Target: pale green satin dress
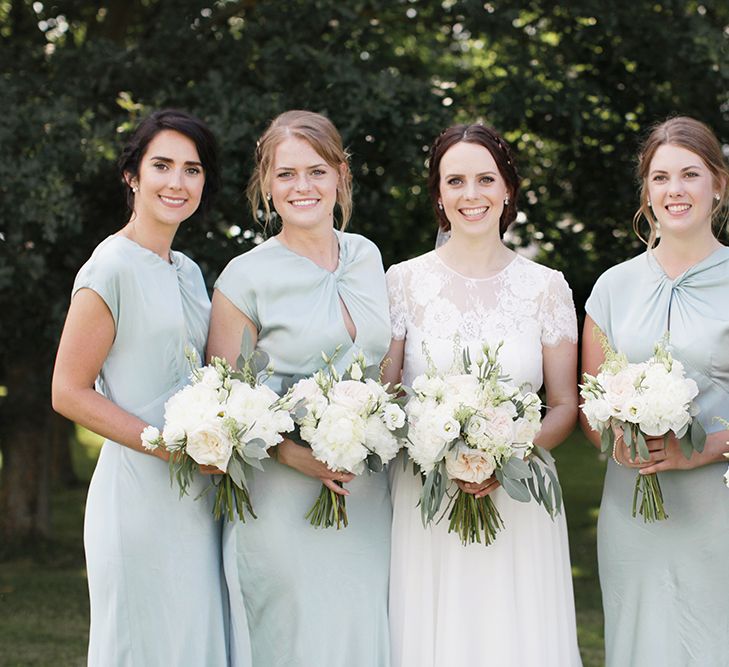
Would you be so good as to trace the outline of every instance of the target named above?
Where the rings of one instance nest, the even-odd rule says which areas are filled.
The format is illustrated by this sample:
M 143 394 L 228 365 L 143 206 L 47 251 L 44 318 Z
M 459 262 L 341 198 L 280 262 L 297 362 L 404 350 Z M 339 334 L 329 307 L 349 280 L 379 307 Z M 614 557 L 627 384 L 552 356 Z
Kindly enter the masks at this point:
M 659 473 L 668 520 L 645 524 L 641 516 L 631 517 L 631 502 L 636 471 L 609 461 L 598 524 L 598 558 L 605 616 L 606 659 L 608 667 L 717 667 L 729 665 L 729 490 L 722 482 L 726 464 L 718 463 L 691 470 Z M 652 255 L 646 253 L 610 269 L 599 278 L 586 305 L 587 313 L 606 334 L 612 346 L 625 353 L 632 363 L 651 357 L 654 344 L 670 328 L 671 351 L 699 386 L 699 419 L 709 433 L 724 429 L 713 417 L 729 418 L 729 248 L 721 248 L 674 280 L 668 278 Z
M 95 667 L 225 667 L 227 663 L 227 597 L 222 570 L 220 522 L 213 519 L 210 496 L 194 500 L 209 481 L 197 474 L 187 495 L 180 500 L 178 487 L 171 485 L 168 465 L 161 460 L 106 439 L 90 483 L 85 514 L 84 535 L 91 613 L 88 665 Z M 124 410 L 161 429 L 164 421 L 164 401 L 189 381 L 190 368 L 183 352 L 189 344 L 202 356 L 207 335 L 210 303 L 199 267 L 183 254 L 171 251 L 171 263 L 125 237 L 113 236 L 104 240 L 77 274 L 72 293 L 88 288 L 103 298 L 114 320 L 115 338 L 96 383 L 97 390 Z
M 224 528 L 224 562 L 231 604 L 232 664 L 239 667 L 251 664 L 255 667 L 384 667 L 389 665 L 387 605 L 390 540 L 391 504 L 386 473 L 361 475 L 346 485 L 352 494 L 347 497 L 348 528 L 314 528 L 304 516 L 319 494 L 322 483 L 272 459 L 264 461 L 265 473 L 253 472 L 249 479 L 249 490 L 258 519 L 226 524 Z M 332 273 L 286 248 L 274 237 L 230 262 L 215 285 L 258 329 L 258 346 L 269 354 L 276 373 L 268 382 L 278 392 L 283 374 L 310 374 L 323 366 L 322 351 L 330 355 L 341 345 L 337 366 L 344 369 L 356 352 L 363 352 L 369 364 L 379 364 L 389 347 L 390 331 L 387 294 L 381 259 L 377 248 L 362 236 L 338 232 L 340 250 L 338 267 Z M 344 301 L 356 327 L 356 338 L 353 342 L 344 323 L 339 297 Z

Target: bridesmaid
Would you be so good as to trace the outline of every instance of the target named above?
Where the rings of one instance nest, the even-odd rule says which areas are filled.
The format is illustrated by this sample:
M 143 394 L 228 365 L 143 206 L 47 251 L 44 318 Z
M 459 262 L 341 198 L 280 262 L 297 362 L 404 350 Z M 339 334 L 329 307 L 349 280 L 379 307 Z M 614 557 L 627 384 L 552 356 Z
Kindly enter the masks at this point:
M 252 663 L 255 667 L 278 665 L 306 667 L 376 667 L 388 665 L 387 594 L 391 509 L 387 479 L 385 473 L 359 476 L 333 472 L 312 457 L 310 450 L 285 439 L 264 463 L 265 473 L 251 472 L 249 491 L 259 519 L 225 525 L 223 556 L 231 604 L 235 665 L 246 664 L 246 622 L 250 632 Z M 321 353 L 332 354 L 339 346 L 338 367 L 344 368 L 356 353 L 363 353 L 370 364 L 382 361 L 390 336 L 385 280 L 378 248 L 361 236 L 334 230 L 334 209 L 338 206 L 343 228 L 351 213 L 351 175 L 339 132 L 326 117 L 307 111 L 287 111 L 274 120 L 259 140 L 248 196 L 254 213 L 262 209 L 266 222 L 280 221 L 279 233 L 232 261 L 221 274 L 214 291 L 208 354 L 236 360 L 244 328 L 270 356 L 276 373 L 270 380 L 271 387 L 279 391 L 283 375 L 312 373 L 323 365 Z M 346 494 L 349 525 L 346 529 L 316 529 L 303 517 L 319 493 L 322 482 L 334 491 Z M 347 482 L 344 491 L 334 481 Z
M 526 383 L 536 392 L 544 385 L 549 408 L 535 442 L 548 450 L 560 444 L 575 427 L 577 408 L 577 325 L 571 292 L 562 274 L 516 254 L 503 243 L 503 234 L 516 217 L 519 178 L 510 148 L 495 131 L 481 124 L 451 126 L 437 137 L 430 152 L 428 187 L 439 229 L 450 232 L 450 240 L 434 251 L 390 267 L 387 274 L 393 335 L 384 375 L 387 381 L 410 383 L 428 367 L 425 351 L 441 371 L 447 371 L 454 363 L 454 341 L 477 350 L 484 341 L 493 347 L 503 341 L 500 358 L 505 373 L 518 385 Z M 482 497 L 490 493 L 506 525 L 492 544 L 463 546 L 457 535 L 448 533 L 447 519 L 424 530 L 417 505 L 422 487 L 420 478 L 401 465 L 391 465 L 393 509 L 390 609 L 393 666 L 401 667 L 440 667 L 446 665 L 498 665 L 504 667 L 575 667 L 580 665 L 564 512 L 553 520 L 536 502 L 522 503 L 511 499 L 492 475 L 482 484 L 456 482 L 463 491 Z
M 716 240 L 719 226 L 726 217 L 729 174 L 719 142 L 707 126 L 689 117 L 676 117 L 655 126 L 640 150 L 638 172 L 641 184 L 641 205 L 635 217 L 636 226 L 643 216 L 651 227 L 646 252 L 610 269 L 599 278 L 587 303 L 583 343 L 583 370 L 593 375 L 604 358 L 593 329 L 603 330 L 612 346 L 625 353 L 632 363 L 651 357 L 654 343 L 669 331 L 671 351 L 699 386 L 700 421 L 709 434 L 704 452 L 685 460 L 673 436 L 664 452 L 661 439 L 649 441 L 650 461 L 631 460 L 625 442 L 619 437 L 607 471 L 598 524 L 598 556 L 605 617 L 606 663 L 611 667 L 630 665 L 672 667 L 727 665 L 727 639 L 729 635 L 729 574 L 725 564 L 729 548 L 729 499 L 722 477 L 726 467 L 721 454 L 726 451 L 729 434 L 713 417 L 729 418 L 729 249 Z M 650 524 L 631 516 L 631 499 L 636 474 L 659 473 L 668 519 Z M 597 447 L 600 439 L 582 417 L 583 430 Z
M 227 609 L 220 551 L 220 524 L 213 519 L 209 498 L 194 500 L 208 482 L 199 475 L 184 499 L 171 485 L 165 453 L 144 451 L 139 435 L 148 424 L 162 428 L 165 400 L 187 382 L 189 370 L 183 349 L 190 344 L 202 356 L 208 330 L 209 300 L 200 270 L 193 261 L 170 247 L 179 225 L 198 210 L 206 212 L 219 185 L 217 151 L 213 135 L 200 120 L 180 110 L 157 111 L 141 122 L 124 149 L 119 162 L 131 216 L 123 229 L 102 241 L 77 275 L 58 351 L 52 385 L 53 406 L 60 413 L 106 438 L 88 492 L 84 531 L 91 614 L 88 665 L 101 667 L 141 665 L 220 666 L 227 665 Z

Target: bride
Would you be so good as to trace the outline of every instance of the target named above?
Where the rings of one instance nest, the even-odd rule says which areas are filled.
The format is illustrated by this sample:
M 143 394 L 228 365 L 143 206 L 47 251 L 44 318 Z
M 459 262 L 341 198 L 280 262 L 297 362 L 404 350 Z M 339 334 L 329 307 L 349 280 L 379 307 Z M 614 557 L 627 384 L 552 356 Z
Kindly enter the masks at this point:
M 517 384 L 528 383 L 535 392 L 545 385 L 547 412 L 535 443 L 549 450 L 561 443 L 574 428 L 577 411 L 576 368 L 576 320 L 570 289 L 561 274 L 517 255 L 502 243 L 503 232 L 515 218 L 519 179 L 509 147 L 495 131 L 481 124 L 452 126 L 441 133 L 431 148 L 428 187 L 440 229 L 452 233 L 449 240 L 436 250 L 394 266 L 387 273 L 393 336 L 383 379 L 408 384 L 427 368 L 423 345 L 439 369 L 446 372 L 454 360 L 454 348 L 486 342 L 493 347 L 503 341 L 500 358 L 504 370 Z M 463 547 L 457 534 L 449 534 L 445 520 L 424 530 L 417 505 L 422 483 L 410 467 L 392 465 L 393 524 L 389 605 L 393 667 L 436 667 L 449 664 L 567 667 L 581 664 L 578 651 L 565 515 L 552 520 L 541 505 L 513 501 L 492 477 L 480 485 L 454 480 L 461 489 L 478 497 L 490 494 L 506 526 L 489 547 L 478 543 Z

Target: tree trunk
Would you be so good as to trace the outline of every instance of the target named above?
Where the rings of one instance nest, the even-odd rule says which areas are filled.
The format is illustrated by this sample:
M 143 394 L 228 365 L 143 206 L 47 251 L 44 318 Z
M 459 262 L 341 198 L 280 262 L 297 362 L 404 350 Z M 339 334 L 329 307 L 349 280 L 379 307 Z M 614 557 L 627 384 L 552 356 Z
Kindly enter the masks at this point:
M 6 366 L 7 396 L 3 401 L 0 425 L 0 447 L 2 451 L 3 463 L 0 473 L 0 536 L 4 546 L 49 536 L 50 527 L 49 514 L 50 477 L 51 461 L 48 431 L 49 397 L 49 380 L 44 372 L 39 379 L 38 367 L 47 367 L 33 353 L 16 356 L 8 361 Z

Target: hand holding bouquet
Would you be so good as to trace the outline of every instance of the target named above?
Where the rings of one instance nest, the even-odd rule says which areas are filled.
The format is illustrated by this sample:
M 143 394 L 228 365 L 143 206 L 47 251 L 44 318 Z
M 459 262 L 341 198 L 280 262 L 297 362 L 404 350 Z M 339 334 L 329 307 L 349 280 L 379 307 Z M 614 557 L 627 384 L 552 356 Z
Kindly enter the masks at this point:
M 537 395 L 514 386 L 502 373 L 498 358 L 499 346 L 494 350 L 483 344 L 482 355 L 472 362 L 467 348 L 463 350 L 461 373 L 440 375 L 424 349 L 430 369 L 413 380 L 410 399 L 405 407 L 409 425 L 407 448 L 409 455 L 424 477 L 420 503 L 423 524 L 427 526 L 439 510 L 450 478 L 479 484 L 494 475 L 512 498 L 527 503 L 531 496 L 553 516 L 561 507 L 561 490 L 555 474 L 549 467 L 541 465 L 552 457 L 532 443 L 540 428 L 541 404 Z M 490 545 L 504 524 L 490 496 L 478 498 L 459 489 L 449 515 L 449 532 L 457 532 L 464 545 L 477 541 Z
M 707 435 L 700 422 L 694 418 L 699 409 L 693 401 L 699 392 L 694 380 L 685 376 L 683 365 L 668 353 L 665 339 L 655 345 L 653 357 L 642 363 L 628 363 L 627 358 L 611 348 L 604 334 L 600 333 L 605 359 L 596 376 L 584 374 L 581 392 L 584 402 L 581 408 L 592 429 L 601 434 L 601 451 L 606 452 L 615 447 L 615 430 L 622 430 L 622 436 L 630 452 L 631 459 L 649 460 L 650 454 L 645 437 L 664 437 L 664 447 L 671 432 L 678 440 L 682 452 L 688 460 L 694 451 L 702 452 Z M 638 473 L 633 494 L 632 516 L 639 511 L 645 522 L 668 519 L 657 474 L 642 475 Z
M 336 473 L 344 471 L 358 475 L 366 470 L 378 472 L 396 455 L 407 432 L 404 413 L 396 396 L 388 392 L 388 386 L 380 383 L 379 366 L 366 366 L 363 356 L 356 357 L 341 377 L 333 366 L 333 359 L 323 354 L 328 369 L 318 371 L 311 377 L 297 381 L 285 397 L 286 404 L 293 413 L 296 424 L 293 440 L 310 447 L 314 457 Z M 306 515 L 312 525 L 328 527 L 336 525 L 337 529 L 348 524 L 345 497 L 322 485 L 322 490 L 314 505 Z
M 195 352 L 186 353 L 192 367 L 192 383 L 173 395 L 165 404 L 165 424 L 161 435 L 155 427 L 147 427 L 142 434 L 143 445 L 150 450 L 162 446 L 170 452 L 170 476 L 177 481 L 182 495 L 186 493 L 198 464 L 214 466 L 224 473 L 221 479 L 212 481 L 215 491 L 214 515 L 217 519 L 224 515 L 231 521 L 237 516 L 245 522 L 245 509 L 256 519 L 246 485 L 246 467 L 251 466 L 263 470 L 259 460 L 268 457 L 267 449 L 283 440 L 282 434 L 293 429 L 293 421 L 276 393 L 260 382 L 268 363 L 268 355 L 262 351 L 253 349 L 252 338 L 246 329 L 243 336 L 237 371 L 224 359 L 213 358 L 210 365 L 199 368 Z

